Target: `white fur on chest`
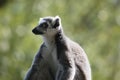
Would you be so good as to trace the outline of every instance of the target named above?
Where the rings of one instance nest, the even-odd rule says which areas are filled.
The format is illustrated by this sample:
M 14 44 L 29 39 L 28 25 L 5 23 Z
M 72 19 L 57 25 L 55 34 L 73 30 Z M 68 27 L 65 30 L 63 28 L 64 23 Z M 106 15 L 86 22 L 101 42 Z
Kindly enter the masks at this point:
M 55 76 L 56 74 L 58 69 L 59 63 L 57 59 L 57 52 L 55 47 L 51 48 L 49 51 L 48 49 L 47 55 L 45 52 L 44 57 L 44 58 L 51 69 L 52 72 Z
M 55 45 L 50 45 L 52 46 L 46 46 L 46 49 L 45 47 L 42 53 L 43 58 L 46 60 L 50 58 L 53 58 L 55 60 L 57 57 L 57 51 Z
M 55 74 L 57 70 L 57 68 L 59 64 L 58 60 L 57 59 L 57 52 L 55 44 L 52 44 L 48 46 L 47 44 L 45 50 L 43 50 L 44 52 L 43 51 L 42 55 L 44 59 L 49 65 L 52 69 L 54 73 Z
M 46 49 L 42 51 L 44 51 L 42 55 L 44 59 L 44 61 L 45 59 L 47 63 L 51 68 L 53 73 L 55 76 L 58 69 L 59 63 L 57 57 L 57 49 L 55 44 L 54 37 L 49 37 L 51 36 L 44 37 L 43 35 L 43 38 L 45 43 Z
M 55 60 L 56 62 L 57 58 L 57 52 L 55 43 L 54 38 L 55 37 L 45 36 L 46 37 L 43 36 L 44 41 L 45 43 L 46 49 L 44 51 L 46 52 L 43 53 L 43 57 L 47 59 L 50 59 L 48 58 Z

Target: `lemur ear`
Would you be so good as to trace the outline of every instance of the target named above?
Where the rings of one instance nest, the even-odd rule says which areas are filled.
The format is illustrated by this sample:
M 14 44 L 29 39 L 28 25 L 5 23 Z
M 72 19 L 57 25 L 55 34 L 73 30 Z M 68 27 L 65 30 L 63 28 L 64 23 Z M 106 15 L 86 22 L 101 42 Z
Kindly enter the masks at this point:
M 56 16 L 54 22 L 53 28 L 55 28 L 59 27 L 60 23 L 60 17 L 58 16 Z

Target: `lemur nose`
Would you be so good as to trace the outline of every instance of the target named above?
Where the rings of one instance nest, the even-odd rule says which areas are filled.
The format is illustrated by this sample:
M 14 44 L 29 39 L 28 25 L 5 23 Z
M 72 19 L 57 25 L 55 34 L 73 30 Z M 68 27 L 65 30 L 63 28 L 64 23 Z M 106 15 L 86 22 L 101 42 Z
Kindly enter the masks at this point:
M 37 28 L 35 28 L 31 31 L 35 34 L 39 34 L 39 30 L 38 32 Z
M 37 35 L 42 34 L 44 33 L 40 31 L 36 28 L 35 27 L 32 31 L 33 33 Z
M 35 28 L 31 31 L 34 33 L 36 33 L 37 29 Z

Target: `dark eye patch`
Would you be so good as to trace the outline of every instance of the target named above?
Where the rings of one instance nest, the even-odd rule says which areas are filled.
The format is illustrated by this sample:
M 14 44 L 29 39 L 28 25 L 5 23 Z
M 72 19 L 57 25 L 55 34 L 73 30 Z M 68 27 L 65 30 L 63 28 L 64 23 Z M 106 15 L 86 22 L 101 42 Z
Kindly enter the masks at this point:
M 41 26 L 39 27 L 46 28 L 48 27 L 48 24 L 45 22 L 39 25 Z

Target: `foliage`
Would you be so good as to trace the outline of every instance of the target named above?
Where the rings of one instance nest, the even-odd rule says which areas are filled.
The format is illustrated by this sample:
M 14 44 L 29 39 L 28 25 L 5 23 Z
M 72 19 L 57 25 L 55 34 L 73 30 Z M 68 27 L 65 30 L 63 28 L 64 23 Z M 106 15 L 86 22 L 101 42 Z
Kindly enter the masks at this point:
M 31 31 L 33 27 L 35 27 L 40 17 L 49 16 L 54 16 L 59 15 L 62 19 L 62 25 L 64 26 L 64 30 L 67 36 L 68 36 L 75 41 L 81 44 L 81 45 L 85 50 L 87 54 L 91 64 L 92 70 L 93 80 L 116 80 L 120 79 L 120 0 L 28 0 L 1 0 L 0 3 L 0 70 L 1 68 L 0 75 L 0 80 L 22 80 L 24 77 L 26 72 L 30 66 L 33 58 L 41 43 L 42 43 L 42 39 L 37 36 L 34 36 Z

